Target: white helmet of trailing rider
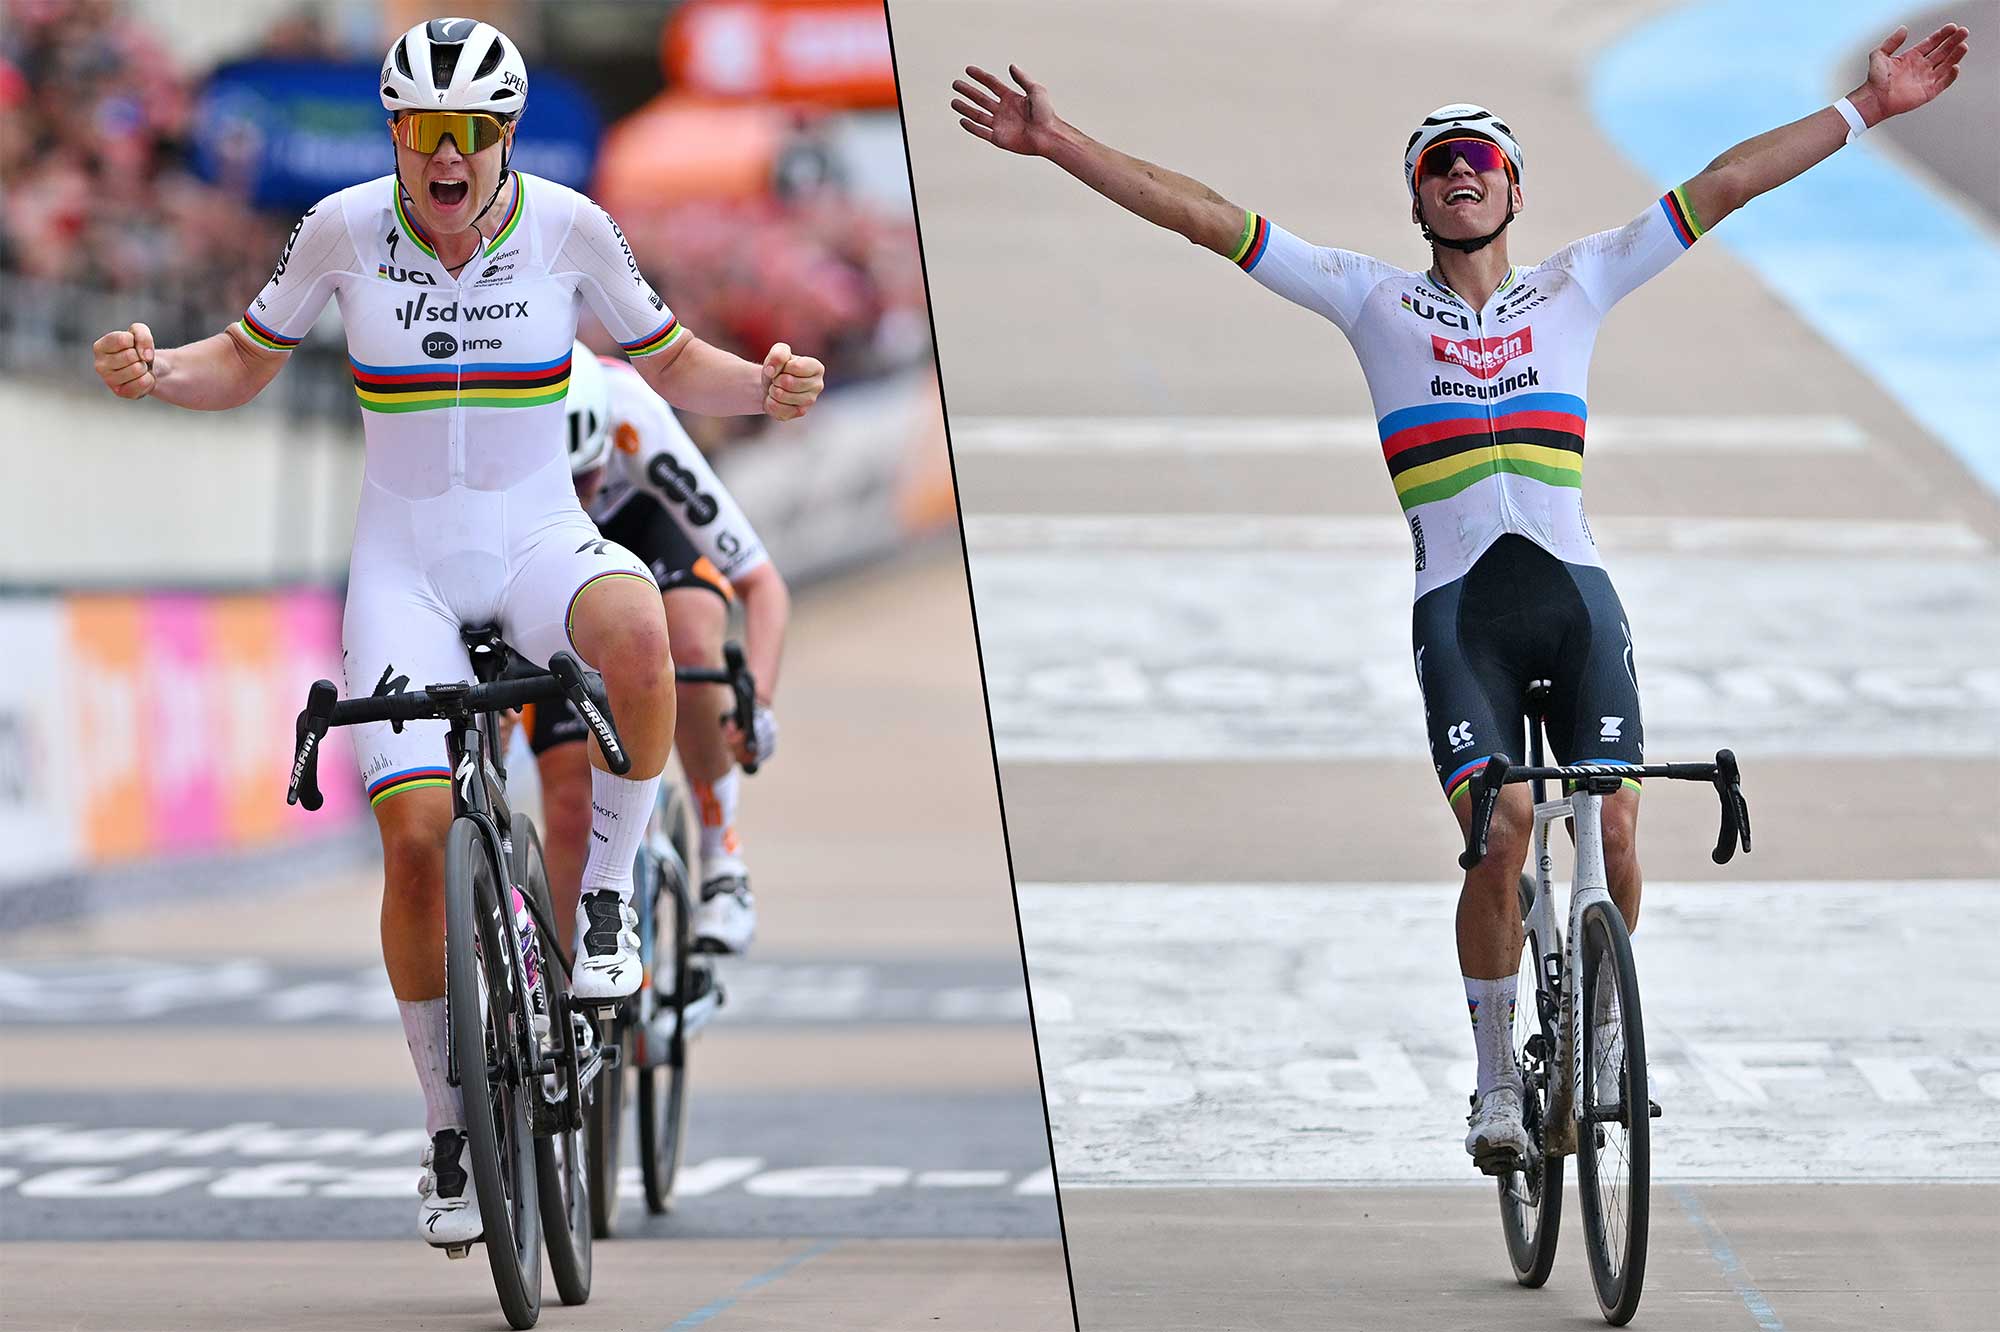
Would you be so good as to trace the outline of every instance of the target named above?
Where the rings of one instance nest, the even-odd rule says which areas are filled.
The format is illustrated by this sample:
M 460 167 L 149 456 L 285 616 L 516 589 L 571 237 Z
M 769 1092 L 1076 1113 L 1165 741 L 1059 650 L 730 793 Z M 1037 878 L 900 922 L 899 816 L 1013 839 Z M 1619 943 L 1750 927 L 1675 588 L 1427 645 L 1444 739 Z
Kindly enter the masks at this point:
M 579 340 L 573 347 L 565 410 L 569 454 L 572 476 L 580 475 L 602 465 L 610 450 L 609 411 L 607 372 L 594 353 Z
M 415 25 L 396 40 L 385 57 L 380 80 L 382 105 L 391 112 L 426 110 L 481 111 L 512 119 L 524 108 L 527 95 L 527 70 L 517 48 L 502 32 L 486 22 L 463 18 L 437 18 Z
M 1511 165 L 1515 185 L 1520 183 L 1523 167 L 1522 152 L 1509 127 L 1484 108 L 1469 104 L 1454 104 L 1439 108 L 1430 113 L 1409 139 L 1405 154 L 1404 179 L 1413 200 L 1416 196 L 1416 174 L 1419 161 L 1425 150 L 1439 140 L 1451 137 L 1471 137 L 1491 141 L 1501 149 Z

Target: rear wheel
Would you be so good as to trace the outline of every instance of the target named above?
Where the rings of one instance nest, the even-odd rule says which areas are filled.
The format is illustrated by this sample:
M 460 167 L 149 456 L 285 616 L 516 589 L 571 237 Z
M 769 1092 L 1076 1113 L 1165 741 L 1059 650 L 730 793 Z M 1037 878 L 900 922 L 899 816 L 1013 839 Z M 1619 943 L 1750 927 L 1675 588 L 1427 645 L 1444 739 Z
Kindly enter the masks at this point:
M 1602 901 L 1585 908 L 1582 920 L 1582 973 L 1578 998 L 1581 1010 L 1583 1117 L 1578 1136 L 1578 1179 L 1586 1245 L 1600 1310 L 1609 1323 L 1621 1326 L 1632 1319 L 1641 1298 L 1649 1228 L 1650 1126 L 1644 1043 L 1637 979 L 1627 930 L 1615 905 Z
M 592 1209 L 582 1130 L 570 1127 L 572 1102 L 583 1090 L 576 1084 L 580 1058 L 570 1012 L 567 979 L 558 954 L 552 950 L 545 935 L 542 944 L 542 970 L 551 1022 L 551 1044 L 564 1099 L 554 1110 L 562 1126 L 552 1135 L 535 1139 L 540 1211 L 545 1244 L 560 1297 L 566 1305 L 582 1304 L 589 1298 L 592 1274 Z M 534 915 L 541 922 L 553 925 L 553 910 L 538 833 L 529 817 L 517 813 L 512 819 L 512 880 L 535 905 Z M 530 1094 L 540 1093 L 540 1079 L 529 1082 Z
M 1564 1174 L 1563 1158 L 1546 1150 L 1551 1081 L 1555 1075 L 1554 1008 L 1547 1012 L 1537 984 L 1543 951 L 1534 933 L 1525 931 L 1520 981 L 1522 990 L 1514 1014 L 1514 1046 L 1523 1078 L 1523 1120 L 1532 1148 L 1521 1169 L 1499 1178 L 1498 1187 L 1504 1234 L 1515 1277 L 1524 1286 L 1541 1287 L 1552 1271 L 1560 1228 Z
M 484 1241 L 498 1296 L 508 1322 L 516 1329 L 532 1328 L 539 1318 L 542 1274 L 537 1176 L 528 1105 L 522 1085 L 525 1013 L 520 999 L 519 960 L 502 924 L 501 879 L 489 844 L 475 819 L 455 819 L 447 839 L 445 883 L 448 1010 L 453 1054 L 462 1090 L 472 1174 L 484 1225 Z

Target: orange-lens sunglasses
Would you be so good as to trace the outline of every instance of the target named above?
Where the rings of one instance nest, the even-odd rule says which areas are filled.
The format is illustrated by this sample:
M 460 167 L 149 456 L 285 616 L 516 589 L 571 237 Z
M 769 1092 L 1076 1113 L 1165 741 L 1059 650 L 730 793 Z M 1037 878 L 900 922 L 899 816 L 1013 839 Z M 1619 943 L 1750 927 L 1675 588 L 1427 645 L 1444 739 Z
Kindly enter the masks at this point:
M 411 150 L 428 155 L 434 152 L 447 136 L 453 140 L 461 154 L 469 155 L 501 142 L 506 124 L 494 115 L 478 112 L 426 111 L 405 111 L 397 118 L 395 129 L 398 142 Z

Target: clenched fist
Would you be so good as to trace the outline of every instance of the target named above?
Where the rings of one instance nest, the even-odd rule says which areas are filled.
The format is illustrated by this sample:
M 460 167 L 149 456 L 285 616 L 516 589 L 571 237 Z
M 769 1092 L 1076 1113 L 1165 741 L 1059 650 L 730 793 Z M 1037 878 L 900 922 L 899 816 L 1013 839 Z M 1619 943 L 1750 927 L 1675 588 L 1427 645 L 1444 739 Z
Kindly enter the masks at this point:
M 775 419 L 790 420 L 806 415 L 824 388 L 824 368 L 815 358 L 794 355 L 787 344 L 780 343 L 772 346 L 761 364 L 765 391 L 762 410 Z
M 109 389 L 121 398 L 140 399 L 152 394 L 157 382 L 154 367 L 156 348 L 151 330 L 144 323 L 134 323 L 129 329 L 106 333 L 93 344 L 94 369 Z

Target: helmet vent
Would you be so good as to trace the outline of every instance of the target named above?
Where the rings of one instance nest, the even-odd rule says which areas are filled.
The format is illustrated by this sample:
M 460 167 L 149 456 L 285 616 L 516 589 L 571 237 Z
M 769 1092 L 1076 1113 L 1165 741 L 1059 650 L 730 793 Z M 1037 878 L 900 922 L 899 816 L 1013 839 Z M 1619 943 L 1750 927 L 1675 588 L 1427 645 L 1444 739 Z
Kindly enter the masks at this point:
M 403 77 L 413 79 L 414 77 L 409 58 L 407 47 L 407 38 L 397 43 L 394 53 L 394 64 Z
M 433 45 L 431 49 L 431 69 L 434 86 L 442 90 L 450 84 L 462 51 L 462 47 Z
M 489 46 L 486 54 L 475 71 L 474 79 L 483 79 L 498 69 L 504 55 L 501 43 L 495 39 Z

